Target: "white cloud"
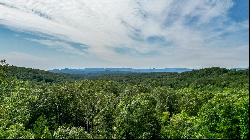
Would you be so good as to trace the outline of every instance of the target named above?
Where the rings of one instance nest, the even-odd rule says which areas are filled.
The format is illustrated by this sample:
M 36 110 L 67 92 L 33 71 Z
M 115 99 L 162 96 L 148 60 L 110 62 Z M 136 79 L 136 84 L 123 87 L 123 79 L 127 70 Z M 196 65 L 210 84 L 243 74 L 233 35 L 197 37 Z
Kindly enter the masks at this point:
M 223 65 L 227 61 L 233 65 L 232 63 L 239 63 L 238 58 L 242 52 L 236 51 L 229 53 L 227 48 L 219 48 L 220 42 L 225 44 L 231 41 L 226 39 L 222 40 L 218 37 L 227 32 L 233 34 L 240 30 L 249 30 L 248 20 L 241 23 L 237 23 L 229 20 L 227 16 L 228 11 L 234 4 L 232 0 L 150 0 L 61 0 L 21 0 L 17 1 L 11 0 L 0 0 L 0 24 L 23 31 L 35 32 L 50 35 L 67 42 L 72 42 L 89 45 L 88 53 L 95 55 L 100 59 L 112 62 L 113 65 L 141 65 L 145 59 L 149 63 L 143 63 L 146 65 L 153 65 L 157 62 L 163 66 L 167 66 L 182 63 L 182 58 L 190 59 L 190 62 L 183 61 L 190 67 L 203 64 L 206 65 L 216 60 L 211 57 L 221 56 L 220 60 L 216 59 L 217 63 Z M 82 52 L 69 45 L 68 43 L 46 39 L 41 40 L 35 39 L 29 39 L 31 40 L 63 51 L 80 55 L 86 55 Z M 152 46 L 143 40 L 151 36 L 164 36 L 176 49 L 170 49 L 170 47 Z M 114 48 L 118 48 L 122 45 L 135 50 L 135 52 L 144 53 L 155 51 L 159 51 L 159 56 L 143 56 L 124 54 L 120 54 L 114 51 Z M 133 40 L 130 36 L 134 34 L 142 38 L 142 41 Z M 246 44 L 244 55 L 248 55 L 248 44 Z M 196 61 L 194 57 L 199 55 L 203 58 Z M 205 54 L 209 51 L 210 58 Z M 248 60 L 241 60 L 248 64 Z M 234 46 L 231 50 L 239 48 Z M 195 21 L 189 25 L 192 19 Z M 206 40 L 212 40 L 207 44 Z M 218 49 L 220 49 L 220 54 L 217 53 Z M 235 62 L 230 60 L 235 59 Z
M 43 68 L 48 67 L 49 63 L 50 64 L 48 59 L 25 53 L 21 52 L 9 52 L 11 53 L 3 54 L 1 56 L 2 58 L 0 59 L 6 59 L 8 64 L 14 65 L 16 66 L 20 66 L 36 68 L 45 69 Z
M 85 46 L 79 46 L 83 48 L 81 49 L 77 49 L 73 47 L 72 46 L 70 43 L 68 43 L 61 41 L 54 40 L 42 39 L 32 39 L 28 38 L 27 40 L 39 43 L 47 46 L 58 50 L 63 52 L 75 54 L 80 55 L 86 55 L 85 49 L 87 49 L 83 47 Z

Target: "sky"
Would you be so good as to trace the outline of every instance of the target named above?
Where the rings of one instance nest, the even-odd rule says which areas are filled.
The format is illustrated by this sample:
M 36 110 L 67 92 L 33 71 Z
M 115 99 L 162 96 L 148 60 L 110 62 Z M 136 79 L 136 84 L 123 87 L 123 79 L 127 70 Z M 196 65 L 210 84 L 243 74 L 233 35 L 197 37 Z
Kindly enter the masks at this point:
M 167 68 L 171 67 L 194 68 L 217 67 L 233 68 L 240 67 L 244 68 L 249 67 L 249 0 L 17 0 L 0 0 L 0 59 L 6 59 L 8 64 L 20 66 L 43 69 L 45 70 L 57 68 L 114 67 L 151 68 Z

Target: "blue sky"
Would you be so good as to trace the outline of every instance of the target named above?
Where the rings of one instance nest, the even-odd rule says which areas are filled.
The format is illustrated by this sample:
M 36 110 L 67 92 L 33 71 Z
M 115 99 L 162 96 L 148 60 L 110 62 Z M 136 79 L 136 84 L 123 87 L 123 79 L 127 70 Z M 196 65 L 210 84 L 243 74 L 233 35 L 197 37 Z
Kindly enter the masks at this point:
M 238 67 L 249 67 L 249 0 L 156 0 L 152 1 L 144 0 L 120 0 L 119 3 L 115 0 L 53 0 L 24 0 L 20 1 L 8 0 L 0 0 L 0 59 L 6 59 L 8 63 L 13 65 L 44 69 L 62 68 L 107 67 L 157 68 L 174 67 L 200 68 L 216 66 L 229 68 Z

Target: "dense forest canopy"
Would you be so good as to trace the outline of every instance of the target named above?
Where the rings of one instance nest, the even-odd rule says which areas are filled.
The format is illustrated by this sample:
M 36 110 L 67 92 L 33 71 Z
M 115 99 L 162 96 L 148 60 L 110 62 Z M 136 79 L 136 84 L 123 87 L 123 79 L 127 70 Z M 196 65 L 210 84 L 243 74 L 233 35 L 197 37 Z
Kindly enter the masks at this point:
M 95 76 L 59 74 L 34 69 L 12 66 L 7 65 L 5 61 L 1 61 L 0 70 L 0 138 L 35 138 L 39 139 L 48 138 L 59 139 L 80 138 L 95 139 L 99 138 L 104 139 L 123 139 L 138 138 L 142 139 L 159 138 L 165 139 L 180 138 L 184 139 L 195 138 L 240 138 L 244 139 L 249 137 L 249 70 L 232 70 L 216 67 L 203 69 L 180 73 L 140 73 L 118 74 L 107 74 Z

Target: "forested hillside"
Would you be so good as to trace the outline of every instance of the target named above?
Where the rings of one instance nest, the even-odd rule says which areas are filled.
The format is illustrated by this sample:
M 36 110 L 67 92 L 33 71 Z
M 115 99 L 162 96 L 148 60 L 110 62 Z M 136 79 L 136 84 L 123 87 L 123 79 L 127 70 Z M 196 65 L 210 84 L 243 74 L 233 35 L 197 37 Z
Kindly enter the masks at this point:
M 56 73 L 52 73 L 47 71 L 36 69 L 22 67 L 12 66 L 8 66 L 6 71 L 6 75 L 9 77 L 15 77 L 20 80 L 27 81 L 38 82 L 53 83 L 57 83 L 67 81 L 69 81 L 81 79 L 83 78 L 83 76 L 77 75 L 62 74 Z
M 73 138 L 101 139 L 132 139 L 136 138 L 145 139 L 155 138 L 166 139 L 179 138 L 183 139 L 208 138 L 240 138 L 245 139 L 249 137 L 249 70 L 230 70 L 216 67 L 180 73 L 146 73 L 142 74 L 138 73 L 105 75 L 93 76 L 93 77 L 74 75 L 57 74 L 39 70 L 9 66 L 3 61 L 1 61 L 0 70 L 0 139 L 8 138 L 67 139 Z

